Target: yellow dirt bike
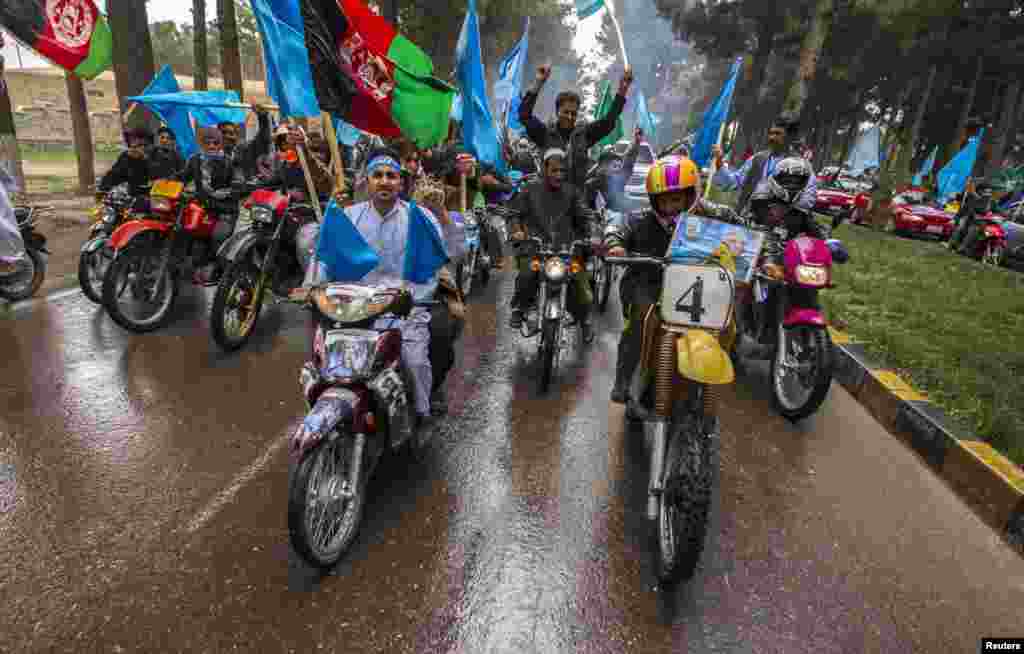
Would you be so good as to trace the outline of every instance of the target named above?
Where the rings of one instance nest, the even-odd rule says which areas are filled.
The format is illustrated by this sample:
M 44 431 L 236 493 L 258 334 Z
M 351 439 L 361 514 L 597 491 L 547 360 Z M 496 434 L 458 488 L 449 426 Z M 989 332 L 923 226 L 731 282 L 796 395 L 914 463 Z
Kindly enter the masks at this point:
M 724 243 L 713 244 L 710 255 L 681 258 L 677 256 L 659 257 L 638 256 L 606 257 L 606 263 L 627 266 L 657 266 L 663 268 L 664 276 L 660 301 L 644 316 L 641 359 L 632 381 L 631 395 L 651 408 L 643 426 L 650 442 L 650 472 L 647 517 L 653 521 L 652 535 L 655 572 L 661 583 L 670 584 L 693 576 L 704 546 L 718 458 L 719 424 L 716 413 L 716 387 L 734 382 L 734 370 L 728 353 L 736 334 L 734 318 L 736 263 L 733 253 Z

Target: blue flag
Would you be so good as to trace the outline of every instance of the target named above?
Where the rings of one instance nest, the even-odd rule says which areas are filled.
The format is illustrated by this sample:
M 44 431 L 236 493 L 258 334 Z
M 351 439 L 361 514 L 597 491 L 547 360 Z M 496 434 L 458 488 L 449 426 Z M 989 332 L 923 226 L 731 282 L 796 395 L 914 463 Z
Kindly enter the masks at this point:
M 320 109 L 309 63 L 310 58 L 305 41 L 305 29 L 299 6 L 299 0 L 252 0 L 252 7 L 263 42 L 264 57 L 266 64 L 266 80 L 268 95 L 279 105 L 282 117 L 301 116 L 320 116 Z
M 380 261 L 378 254 L 368 244 L 344 211 L 332 199 L 326 210 L 318 239 L 316 256 L 326 267 L 328 280 L 338 282 L 357 282 L 376 267 Z
M 455 121 L 461 123 L 463 118 L 463 105 L 462 94 L 460 93 L 455 95 L 450 113 L 450 118 Z
M 412 202 L 409 206 L 409 231 L 406 247 L 403 276 L 406 280 L 419 284 L 427 283 L 449 260 L 444 244 L 438 230 L 416 203 Z
M 359 129 L 341 119 L 336 117 L 332 117 L 338 142 L 347 146 L 354 146 L 358 141 L 362 133 Z
M 523 77 L 528 55 L 528 43 L 530 20 L 527 16 L 523 35 L 519 42 L 509 51 L 499 65 L 499 78 L 493 86 L 493 92 L 499 115 L 504 116 L 504 126 L 509 130 L 520 135 L 525 129 L 518 117 Z
M 456 65 L 457 77 L 462 95 L 462 127 L 463 141 L 468 151 L 474 155 L 480 162 L 494 166 L 498 172 L 504 174 L 506 168 L 495 124 L 488 105 L 486 85 L 481 55 L 479 27 L 475 0 L 469 0 L 468 11 L 461 30 L 456 50 Z
M 881 136 L 880 127 L 876 125 L 863 134 L 859 135 L 845 163 L 853 176 L 860 176 L 866 169 L 880 167 L 880 142 Z
M 146 86 L 141 95 L 148 95 L 162 93 L 175 93 L 180 91 L 180 87 L 176 79 L 170 66 L 165 64 L 150 83 Z
M 195 118 L 196 124 L 201 127 L 211 127 L 225 121 L 244 124 L 247 114 L 246 110 L 226 107 L 225 103 L 239 103 L 238 93 L 232 91 L 216 90 L 218 91 L 169 92 L 153 93 L 128 97 L 127 100 L 141 104 L 158 116 L 165 122 L 175 135 L 182 156 L 187 158 L 198 151 L 191 119 Z
M 574 0 L 576 12 L 578 19 L 582 20 L 598 12 L 600 9 L 604 7 L 604 0 Z
M 931 174 L 937 156 L 938 146 L 936 145 L 931 152 L 919 171 L 914 176 L 912 180 L 913 186 L 920 186 L 924 183 L 924 179 Z
M 971 138 L 961 151 L 950 160 L 938 173 L 938 194 L 941 202 L 945 202 L 965 189 L 968 178 L 971 176 L 977 156 L 979 144 L 984 134 L 984 129 L 976 136 Z
M 189 116 L 189 111 L 185 108 L 169 105 L 158 105 L 151 103 L 139 102 L 160 119 L 174 134 L 180 154 L 187 159 L 198 151 L 195 134 Z M 170 66 L 165 64 L 154 78 L 143 91 L 142 96 L 179 93 L 180 87 Z
M 729 76 L 718 96 L 705 113 L 703 117 L 703 121 L 691 154 L 691 159 L 700 167 L 707 166 L 711 158 L 712 146 L 717 143 L 721 126 L 725 123 L 730 107 L 733 94 L 741 67 L 742 59 L 737 59 L 732 66 Z
M 649 141 L 653 140 L 658 120 L 649 110 L 645 96 L 641 90 L 637 94 L 636 122 L 638 127 L 643 131 Z

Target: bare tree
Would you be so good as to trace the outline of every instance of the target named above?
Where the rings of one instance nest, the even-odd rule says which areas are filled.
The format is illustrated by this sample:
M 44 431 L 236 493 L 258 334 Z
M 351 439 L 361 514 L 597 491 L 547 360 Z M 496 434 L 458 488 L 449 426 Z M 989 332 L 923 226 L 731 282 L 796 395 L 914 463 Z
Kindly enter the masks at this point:
M 207 44 L 206 15 L 206 0 L 193 0 L 193 13 L 194 61 L 193 84 L 194 90 L 208 90 L 208 67 Z
M 87 105 L 86 95 L 82 81 L 79 77 L 70 71 L 66 71 L 65 76 L 69 99 L 74 141 L 78 165 L 79 191 L 86 194 L 95 184 L 94 155 L 93 143 Z
M 225 89 L 237 91 L 240 100 L 244 99 L 244 93 L 239 42 L 234 0 L 218 0 L 218 15 L 221 44 L 221 56 L 224 84 Z
M 127 97 L 141 94 L 155 75 L 155 68 L 152 44 L 148 23 L 146 4 L 137 0 L 107 0 L 108 18 L 113 40 L 113 66 L 117 93 L 122 112 L 126 111 Z M 154 119 L 147 111 L 134 111 L 126 119 L 122 116 L 126 126 L 153 128 Z

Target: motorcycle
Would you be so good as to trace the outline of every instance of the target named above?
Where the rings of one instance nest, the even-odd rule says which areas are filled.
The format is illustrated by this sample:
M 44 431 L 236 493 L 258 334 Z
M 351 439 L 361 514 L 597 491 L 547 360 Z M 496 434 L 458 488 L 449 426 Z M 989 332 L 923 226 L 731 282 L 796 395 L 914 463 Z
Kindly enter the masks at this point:
M 296 235 L 301 226 L 316 219 L 314 207 L 309 204 L 293 202 L 289 193 L 269 188 L 257 181 L 237 186 L 236 191 L 252 191 L 243 204 L 239 222 L 251 225 L 249 229 L 237 232 L 222 244 L 217 254 L 225 267 L 225 272 L 218 285 L 212 303 L 210 321 L 213 340 L 225 351 L 236 351 L 245 345 L 252 333 L 268 290 L 274 297 L 285 299 L 291 290 L 301 284 L 304 271 L 296 253 Z
M 94 303 L 101 304 L 103 280 L 115 253 L 109 242 L 110 236 L 117 227 L 129 217 L 135 200 L 129 190 L 129 185 L 125 183 L 112 188 L 104 198 L 102 203 L 91 212 L 95 219 L 91 227 L 89 236 L 80 249 L 78 272 L 78 280 L 84 295 Z
M 720 430 L 716 412 L 717 387 L 733 383 L 735 374 L 727 351 L 731 340 L 735 298 L 735 261 L 721 244 L 710 258 L 629 256 L 606 258 L 615 265 L 660 267 L 664 274 L 660 302 L 651 308 L 642 325 L 644 337 L 641 358 L 632 381 L 632 395 L 653 408 L 643 423 L 650 437 L 650 464 L 647 516 L 652 522 L 652 549 L 656 574 L 661 583 L 670 584 L 693 576 L 704 548 L 718 460 Z
M 385 286 L 333 283 L 311 289 L 296 289 L 290 300 L 310 306 L 316 319 L 312 359 L 301 369 L 300 382 L 309 413 L 291 437 L 291 450 L 298 462 L 289 487 L 288 522 L 291 543 L 296 551 L 312 565 L 326 569 L 337 563 L 354 541 L 365 507 L 367 484 L 383 455 L 407 446 L 416 448 L 411 377 L 401 363 L 402 333 L 387 318 L 408 318 L 414 306 L 409 291 Z
M 969 257 L 994 266 L 1000 266 L 1004 259 L 1007 251 L 1007 232 L 1003 225 L 1004 218 L 998 214 L 990 212 L 975 219 L 971 229 L 980 230 L 979 239 L 975 242 L 973 251 L 966 253 Z
M 583 259 L 579 252 L 587 245 L 582 241 L 574 241 L 566 248 L 557 250 L 545 244 L 537 236 L 521 241 L 512 241 L 513 247 L 518 247 L 525 243 L 534 243 L 538 249 L 530 259 L 530 270 L 541 273 L 537 303 L 527 311 L 520 332 L 526 339 L 541 334 L 538 348 L 541 370 L 539 381 L 540 393 L 546 393 L 550 386 L 554 373 L 558 366 L 566 328 L 575 325 L 567 310 L 567 298 L 578 275 L 583 269 Z
M 485 210 L 478 209 L 464 213 L 464 223 L 466 235 L 467 249 L 466 253 L 457 267 L 456 273 L 460 288 L 464 297 L 470 297 L 476 281 L 478 277 L 481 285 L 485 286 L 489 282 L 490 272 L 490 258 L 483 252 L 481 244 L 481 231 L 485 226 L 488 216 Z
M 25 248 L 25 254 L 18 263 L 20 269 L 11 274 L 0 277 L 0 298 L 13 302 L 24 300 L 33 296 L 42 285 L 45 279 L 48 258 L 41 256 L 50 254 L 46 247 L 46 237 L 35 229 L 36 223 L 41 214 L 54 212 L 52 206 L 19 206 L 14 207 L 15 217 Z
M 237 211 L 237 204 L 226 189 L 218 191 L 209 209 L 202 206 L 193 194 L 184 192 L 184 183 L 174 180 L 160 180 L 153 183 L 150 200 L 151 216 L 122 223 L 111 235 L 110 244 L 116 253 L 103 281 L 103 302 L 110 316 L 122 327 L 138 333 L 150 332 L 163 326 L 169 318 L 179 291 L 178 280 L 184 274 L 214 261 L 216 254 L 212 246 L 212 239 L 219 222 L 218 214 Z M 137 307 L 139 315 L 133 313 Z
M 591 288 L 594 300 L 595 309 L 600 313 L 605 313 L 615 278 L 616 267 L 608 263 L 605 256 L 604 236 L 608 226 L 618 219 L 619 213 L 604 209 L 597 214 L 602 218 L 594 226 L 591 242 L 593 255 L 588 263 L 588 270 L 591 275 Z
M 737 357 L 771 360 L 771 384 L 775 409 L 792 422 L 812 415 L 824 402 L 831 384 L 833 372 L 833 345 L 817 299 L 820 289 L 834 288 L 831 270 L 833 263 L 845 263 L 849 256 L 838 239 L 822 240 L 803 235 L 788 239 L 782 227 L 765 227 L 753 223 L 748 225 L 751 229 L 766 232 L 765 242 L 755 268 L 752 283 L 738 285 L 738 322 L 742 347 L 737 349 Z M 779 225 L 784 207 L 773 208 L 776 219 L 769 219 L 768 225 Z

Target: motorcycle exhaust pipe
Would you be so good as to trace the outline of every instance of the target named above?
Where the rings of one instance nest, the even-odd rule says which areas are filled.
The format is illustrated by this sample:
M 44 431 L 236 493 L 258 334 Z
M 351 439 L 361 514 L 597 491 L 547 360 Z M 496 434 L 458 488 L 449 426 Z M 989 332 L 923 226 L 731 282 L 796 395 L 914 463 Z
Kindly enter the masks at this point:
M 655 521 L 658 517 L 661 498 L 663 490 L 663 471 L 667 445 L 668 420 L 659 420 L 651 424 L 652 433 L 651 438 L 652 447 L 651 452 L 649 485 L 648 518 Z
M 354 438 L 354 443 L 352 460 L 350 463 L 349 482 L 343 489 L 342 494 L 345 499 L 351 499 L 355 494 L 355 489 L 359 488 L 361 481 L 360 477 L 362 473 L 362 463 L 366 440 L 366 435 L 362 433 L 357 433 Z

